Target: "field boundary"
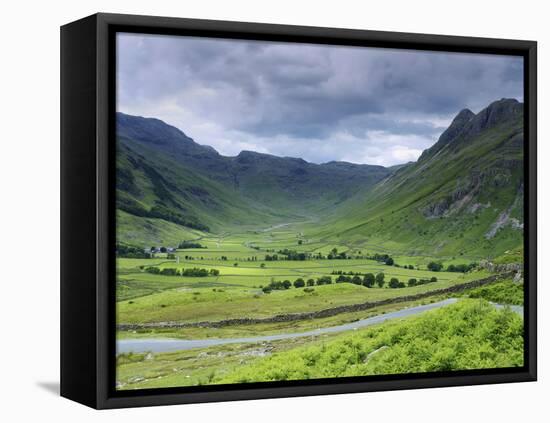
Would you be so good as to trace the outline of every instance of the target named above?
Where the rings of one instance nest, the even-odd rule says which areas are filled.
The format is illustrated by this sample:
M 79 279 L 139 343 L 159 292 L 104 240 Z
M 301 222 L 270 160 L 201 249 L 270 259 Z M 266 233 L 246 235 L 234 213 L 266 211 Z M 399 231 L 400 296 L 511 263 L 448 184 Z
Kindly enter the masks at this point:
M 122 331 L 145 329 L 194 328 L 200 327 L 205 328 L 217 328 L 238 325 L 246 325 L 268 323 L 277 323 L 331 317 L 339 314 L 366 310 L 386 305 L 404 302 L 414 301 L 433 296 L 459 292 L 489 284 L 497 281 L 511 277 L 516 273 L 513 271 L 509 271 L 484 278 L 455 285 L 448 287 L 406 296 L 396 297 L 383 300 L 366 302 L 356 304 L 344 305 L 320 310 L 312 312 L 294 313 L 277 315 L 271 317 L 259 318 L 236 318 L 217 321 L 187 322 L 163 322 L 141 323 L 125 323 L 117 324 L 117 330 Z

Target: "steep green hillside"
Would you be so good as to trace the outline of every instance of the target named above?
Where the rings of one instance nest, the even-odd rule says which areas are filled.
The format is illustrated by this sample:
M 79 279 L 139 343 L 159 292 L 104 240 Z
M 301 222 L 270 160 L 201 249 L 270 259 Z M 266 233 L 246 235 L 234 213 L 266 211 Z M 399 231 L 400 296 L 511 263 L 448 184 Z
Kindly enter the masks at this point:
M 282 219 L 284 217 L 241 196 L 237 193 L 230 192 L 219 183 L 201 175 L 163 153 L 142 144 L 137 144 L 125 138 L 119 138 L 117 146 L 117 199 L 118 237 L 120 241 L 143 246 L 165 243 L 173 245 L 184 239 L 195 239 L 205 232 L 222 232 L 238 226 L 242 230 Z
M 523 234 L 523 105 L 515 100 L 504 99 L 494 103 L 476 115 L 467 110 L 461 111 L 435 145 L 424 152 L 417 162 L 400 168 L 359 198 L 355 198 L 322 229 L 312 229 L 313 233 L 325 238 L 344 239 L 354 246 L 383 246 L 397 253 L 481 257 L 495 257 L 522 244 Z
M 301 159 L 286 157 L 280 157 L 247 151 L 243 151 L 236 157 L 231 159 L 231 171 L 234 176 L 234 188 L 246 196 L 269 206 L 293 211 L 308 216 L 314 215 L 337 206 L 343 201 L 352 197 L 363 189 L 370 187 L 391 173 L 382 166 L 359 165 L 342 162 L 331 162 L 319 165 L 307 162 Z

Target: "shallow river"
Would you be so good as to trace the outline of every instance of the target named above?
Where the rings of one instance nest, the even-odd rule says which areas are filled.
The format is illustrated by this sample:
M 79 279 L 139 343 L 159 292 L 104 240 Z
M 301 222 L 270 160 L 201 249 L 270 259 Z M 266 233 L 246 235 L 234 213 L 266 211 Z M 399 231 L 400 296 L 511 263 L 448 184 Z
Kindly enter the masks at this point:
M 304 332 L 269 335 L 253 337 L 231 338 L 215 338 L 192 340 L 161 338 L 133 339 L 117 340 L 117 353 L 138 352 L 153 352 L 157 353 L 202 348 L 235 343 L 251 343 L 269 341 L 273 341 L 303 337 L 354 330 L 383 322 L 388 320 L 407 317 L 455 303 L 456 299 L 452 298 L 430 304 L 412 307 L 367 318 L 350 323 L 329 327 L 321 328 Z M 523 306 L 510 306 L 513 311 L 523 316 Z M 499 309 L 504 306 L 497 304 L 492 304 Z

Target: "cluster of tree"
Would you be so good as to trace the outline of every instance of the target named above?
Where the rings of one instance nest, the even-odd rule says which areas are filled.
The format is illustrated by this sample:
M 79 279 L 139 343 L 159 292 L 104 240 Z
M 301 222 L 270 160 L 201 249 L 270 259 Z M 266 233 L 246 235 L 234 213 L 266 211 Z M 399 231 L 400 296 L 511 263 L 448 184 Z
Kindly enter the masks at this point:
M 335 282 L 338 283 L 345 283 L 345 282 L 349 283 L 353 283 L 359 285 L 361 285 L 363 280 L 359 275 L 352 276 L 348 276 L 341 274 L 336 278 Z
M 188 268 L 186 269 L 181 269 L 181 273 L 180 271 L 181 276 L 194 277 L 219 276 L 221 272 L 217 269 L 211 269 L 209 270 L 201 268 Z
M 428 279 L 420 279 L 412 278 L 408 280 L 408 285 L 409 287 L 422 285 L 430 283 L 437 282 L 437 278 L 435 276 Z
M 251 256 L 253 257 L 247 257 L 247 261 L 257 261 L 257 257 L 255 256 Z
M 181 269 L 173 268 L 165 268 L 161 269 L 155 266 L 151 266 L 144 269 L 148 273 L 154 274 L 158 274 L 166 276 L 173 276 L 196 277 L 219 276 L 221 272 L 217 269 L 194 268 Z
M 150 258 L 150 254 L 144 251 L 144 249 L 138 247 L 121 244 L 117 244 L 116 247 L 115 252 L 118 257 L 129 258 Z
M 197 242 L 187 241 L 182 241 L 178 246 L 179 249 L 195 249 L 206 248 L 208 247 L 204 246 Z
M 333 248 L 325 257 L 321 252 L 315 253 L 300 253 L 293 250 L 289 250 L 287 249 L 278 251 L 279 255 L 275 254 L 265 256 L 265 261 L 290 260 L 307 260 L 312 259 L 321 260 L 330 259 L 328 260 L 347 259 L 361 259 L 365 258 L 368 259 L 372 257 L 359 255 L 352 256 L 345 252 L 338 252 L 337 248 Z M 275 250 L 269 249 L 264 250 L 269 253 L 273 253 Z M 389 263 L 393 264 L 393 259 L 391 259 Z
M 149 210 L 129 196 L 125 195 L 117 195 L 117 208 L 137 216 L 156 218 L 160 218 L 180 225 L 204 231 L 209 231 L 209 227 L 201 223 L 196 216 L 191 216 L 187 213 L 183 214 L 178 210 L 178 206 L 174 197 L 168 189 L 177 190 L 177 187 L 167 180 L 156 170 L 139 159 L 139 167 L 150 179 L 154 193 L 159 199 L 157 203 Z M 124 191 L 129 191 L 134 183 L 132 174 L 127 170 L 123 170 L 117 169 L 117 188 L 120 187 Z M 200 188 L 194 187 L 192 190 L 207 194 L 207 191 Z M 164 205 L 171 203 L 175 207 L 169 208 Z
M 136 201 L 128 197 L 118 196 L 117 201 L 117 208 L 136 216 L 154 218 L 158 218 L 191 228 L 207 232 L 209 231 L 209 227 L 201 223 L 196 219 L 188 216 L 184 216 L 176 210 L 168 208 L 159 204 L 154 205 L 149 211 Z
M 441 262 L 437 262 L 433 261 L 429 263 L 428 264 L 427 266 L 428 270 L 436 272 L 440 271 L 443 269 L 443 265 Z
M 323 276 L 316 279 L 311 278 L 306 281 L 302 278 L 297 278 L 293 283 L 289 280 L 280 281 L 276 281 L 272 280 L 269 285 L 262 288 L 263 293 L 269 293 L 274 290 L 285 290 L 290 288 L 293 286 L 296 288 L 301 288 L 306 286 L 311 287 L 316 285 L 319 286 L 328 284 L 332 284 L 332 278 L 329 276 Z
M 334 259 L 350 259 L 352 258 L 348 256 L 346 252 L 338 252 L 337 248 L 333 248 L 327 256 L 327 259 L 331 260 Z
M 316 283 L 317 286 L 323 285 L 332 284 L 332 278 L 329 276 L 324 276 L 317 278 Z
M 390 279 L 389 284 L 388 283 L 389 288 L 403 288 L 406 286 L 404 282 L 401 282 L 398 280 L 399 279 L 394 277 Z
M 348 272 L 340 270 L 333 270 L 331 273 L 331 274 L 336 275 L 362 275 L 362 273 L 361 272 L 357 272 L 349 271 Z
M 269 285 L 262 288 L 263 293 L 268 293 L 274 290 L 283 290 L 291 288 L 292 284 L 289 280 L 279 281 L 274 281 L 272 280 Z
M 368 288 L 372 288 L 376 283 L 381 288 L 384 284 L 384 280 L 385 276 L 384 273 L 379 273 L 375 276 L 374 274 L 370 273 L 365 274 L 362 278 L 359 273 L 352 276 L 350 275 L 340 274 L 336 279 L 336 283 L 345 283 L 343 282 L 352 283 L 358 285 L 362 285 Z
M 122 195 L 117 195 L 116 204 L 117 209 L 119 209 L 135 216 L 145 217 L 149 217 L 149 211 L 146 209 L 139 203 L 132 198 L 128 196 Z M 119 180 L 122 175 L 121 169 L 117 169 L 117 187 L 119 186 L 120 180 Z M 124 188 L 123 191 L 127 191 Z
M 413 269 L 415 269 L 413 265 L 402 265 L 402 266 L 396 263 L 393 265 L 396 267 L 401 267 L 405 269 L 415 270 Z
M 366 257 L 369 259 L 384 263 L 387 265 L 391 266 L 395 264 L 394 259 L 390 256 L 387 254 L 380 254 L 376 253 L 374 254 Z
M 447 267 L 446 271 L 451 272 L 457 272 L 466 273 L 472 270 L 478 266 L 478 264 L 476 263 L 471 263 L 469 264 L 462 264 L 454 265 L 452 264 Z
M 296 288 L 301 288 L 305 286 L 310 287 L 317 285 L 318 286 L 332 284 L 333 281 L 331 276 L 322 276 L 316 279 L 311 278 L 306 281 L 302 278 L 296 279 L 293 283 L 289 280 L 279 281 L 273 281 L 267 286 L 263 288 L 264 293 L 268 293 L 274 290 L 290 289 L 293 285 Z M 347 275 L 341 274 L 335 279 L 335 283 L 351 283 L 371 288 L 376 285 L 383 288 L 385 281 L 385 277 L 384 273 L 379 273 L 375 275 L 371 273 L 367 273 L 362 278 L 359 274 L 351 275 Z
M 304 252 L 298 252 L 295 250 L 290 250 L 285 248 L 285 249 L 277 251 L 279 252 L 277 253 L 283 256 L 284 256 L 286 260 L 301 261 L 303 261 L 309 258 L 309 254 Z
M 151 266 L 150 267 L 146 267 L 144 270 L 148 273 L 155 274 L 159 274 L 161 273 L 161 269 L 159 267 Z M 164 268 L 163 270 L 165 270 Z
M 202 231 L 209 232 L 209 227 L 201 223 L 194 219 L 184 216 L 180 213 L 176 211 L 159 204 L 155 204 L 151 209 L 148 217 L 159 218 L 184 226 Z

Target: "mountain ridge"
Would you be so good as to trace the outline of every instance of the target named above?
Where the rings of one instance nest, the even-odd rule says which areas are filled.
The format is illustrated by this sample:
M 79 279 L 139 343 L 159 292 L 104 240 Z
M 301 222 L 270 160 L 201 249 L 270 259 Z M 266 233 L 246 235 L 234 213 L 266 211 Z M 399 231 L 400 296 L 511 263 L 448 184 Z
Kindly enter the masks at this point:
M 182 131 L 157 119 L 117 115 L 117 127 L 119 143 L 128 159 L 120 170 L 120 195 L 127 203 L 120 206 L 132 215 L 132 205 L 142 204 L 142 218 L 156 218 L 178 224 L 190 222 L 191 227 L 199 228 L 203 225 L 218 231 L 233 227 L 294 220 L 323 220 L 309 229 L 323 237 L 348 237 L 352 246 L 380 239 L 396 242 L 413 254 L 421 251 L 412 244 L 421 239 L 427 253 L 463 254 L 469 247 L 487 256 L 492 248 L 497 251 L 517 246 L 520 241 L 522 219 L 523 104 L 513 99 L 502 99 L 492 103 L 475 115 L 470 109 L 462 109 L 434 144 L 423 152 L 417 161 L 390 167 L 335 161 L 318 164 L 292 157 L 284 157 L 244 150 L 235 156 L 223 156 L 211 147 L 200 145 Z M 161 169 L 158 176 L 147 168 Z
M 447 146 L 456 146 L 456 142 L 462 138 L 473 137 L 488 127 L 497 125 L 518 115 L 523 113 L 523 104 L 515 99 L 504 98 L 493 102 L 476 114 L 468 109 L 462 109 L 455 117 L 448 128 L 443 132 L 434 145 L 423 151 L 418 161 L 431 157 Z
M 146 148 L 152 148 L 169 155 L 176 163 L 185 163 L 186 167 L 198 173 L 230 188 L 238 194 L 260 203 L 265 206 L 278 208 L 283 204 L 295 214 L 308 215 L 347 199 L 360 190 L 371 186 L 391 173 L 389 169 L 376 165 L 362 165 L 343 162 L 330 162 L 321 164 L 311 163 L 300 158 L 275 156 L 270 154 L 244 150 L 236 156 L 223 156 L 211 147 L 202 146 L 189 137 L 182 131 L 167 124 L 159 130 L 162 121 L 152 118 L 134 117 L 120 113 L 117 117 L 117 135 L 131 150 L 137 143 Z M 158 129 L 159 133 L 150 135 Z
M 249 150 L 241 150 L 238 154 L 233 156 L 220 154 L 213 146 L 197 143 L 194 138 L 190 137 L 182 130 L 157 118 L 130 115 L 122 112 L 116 112 L 117 120 L 117 136 L 138 141 L 163 145 L 170 145 L 174 142 L 183 142 L 183 146 L 187 147 L 191 145 L 196 149 L 206 153 L 215 153 L 215 155 L 223 158 L 236 160 L 240 157 L 250 156 L 261 157 L 267 157 L 292 160 L 317 166 L 330 165 L 336 163 L 340 163 L 358 166 L 374 166 L 382 168 L 388 168 L 381 165 L 376 165 L 365 163 L 355 163 L 339 160 L 332 160 L 327 162 L 319 163 L 311 162 L 299 157 L 289 156 L 283 156 Z M 163 128 L 158 132 L 154 132 L 150 129 L 158 129 Z M 153 128 L 147 128 L 148 124 L 152 124 Z

